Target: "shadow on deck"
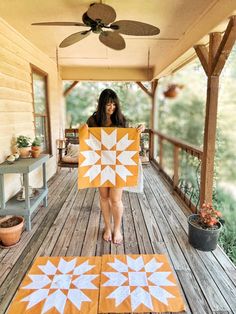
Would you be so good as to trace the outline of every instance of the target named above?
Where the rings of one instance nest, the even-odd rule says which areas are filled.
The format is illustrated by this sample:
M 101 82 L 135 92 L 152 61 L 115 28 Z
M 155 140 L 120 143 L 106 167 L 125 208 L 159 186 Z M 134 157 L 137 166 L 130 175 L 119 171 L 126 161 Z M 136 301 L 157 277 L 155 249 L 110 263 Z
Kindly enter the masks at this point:
M 162 253 L 167 255 L 174 270 L 182 291 L 186 307 L 186 313 L 197 313 L 201 314 L 208 313 L 236 313 L 236 269 L 219 247 L 213 253 L 197 251 L 189 245 L 187 237 L 187 222 L 186 217 L 189 213 L 185 207 L 171 193 L 169 188 L 151 165 L 146 165 L 144 169 L 145 183 L 144 194 L 138 194 L 125 192 L 123 196 L 124 206 L 123 227 L 124 241 L 123 245 L 117 247 L 102 240 L 103 223 L 98 205 L 98 192 L 94 189 L 77 190 L 77 169 L 70 172 L 63 169 L 49 181 L 49 196 L 47 208 L 42 207 L 37 210 L 32 221 L 32 231 L 23 233 L 19 246 L 11 249 L 0 249 L 0 314 L 5 312 L 25 274 L 36 256 L 82 256 L 112 254 Z

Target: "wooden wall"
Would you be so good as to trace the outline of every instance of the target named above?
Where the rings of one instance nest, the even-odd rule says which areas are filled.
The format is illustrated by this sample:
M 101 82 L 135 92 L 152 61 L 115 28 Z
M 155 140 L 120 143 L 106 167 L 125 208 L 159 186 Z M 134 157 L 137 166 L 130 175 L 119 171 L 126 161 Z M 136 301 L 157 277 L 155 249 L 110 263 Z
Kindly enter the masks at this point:
M 48 86 L 51 130 L 52 156 L 47 165 L 47 170 L 48 178 L 52 176 L 56 170 L 56 140 L 59 135 L 60 114 L 61 102 L 61 84 L 56 65 L 51 59 L 32 44 L 3 20 L 0 17 L 0 163 L 4 161 L 6 157 L 14 151 L 14 139 L 19 135 L 26 135 L 32 138 L 35 136 L 34 129 L 33 107 L 32 94 L 31 71 L 30 64 L 34 65 L 48 74 Z M 20 189 L 20 175 L 5 175 L 6 195 L 8 198 Z M 39 187 L 42 183 L 41 171 L 35 171 L 30 177 L 30 185 L 34 187 Z

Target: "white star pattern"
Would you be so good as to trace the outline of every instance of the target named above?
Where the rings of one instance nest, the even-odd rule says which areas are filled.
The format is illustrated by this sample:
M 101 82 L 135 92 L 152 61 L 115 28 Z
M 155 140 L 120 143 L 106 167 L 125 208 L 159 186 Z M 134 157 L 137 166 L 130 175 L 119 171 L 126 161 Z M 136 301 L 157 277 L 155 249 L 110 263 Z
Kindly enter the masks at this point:
M 132 311 L 135 311 L 139 305 L 144 304 L 149 310 L 154 310 L 151 296 L 153 297 L 163 304 L 168 305 L 168 298 L 175 298 L 175 296 L 168 292 L 165 287 L 177 285 L 168 279 L 168 277 L 172 272 L 159 270 L 163 264 L 158 262 L 154 256 L 149 262 L 145 263 L 142 256 L 133 259 L 131 256 L 126 256 L 126 264 L 117 258 L 116 257 L 113 263 L 106 263 L 116 271 L 112 272 L 101 272 L 109 279 L 102 285 L 105 287 L 111 286 L 112 287 L 118 287 L 111 293 L 105 297 L 108 299 L 115 299 L 115 307 L 119 306 L 126 298 L 130 297 Z M 144 287 L 148 287 L 148 292 L 143 288 Z
M 98 288 L 91 282 L 100 275 L 84 274 L 95 267 L 95 265 L 89 265 L 88 260 L 76 267 L 77 257 L 67 262 L 64 258 L 60 258 L 57 268 L 49 259 L 45 265 L 38 265 L 38 267 L 44 274 L 39 275 L 29 274 L 28 276 L 32 282 L 20 288 L 23 289 L 31 290 L 30 294 L 21 300 L 21 302 L 28 302 L 27 309 L 31 308 L 40 302 L 45 300 L 41 313 L 45 313 L 55 307 L 60 314 L 64 313 L 64 309 L 67 301 L 69 300 L 80 311 L 82 302 L 93 302 L 81 289 L 92 290 L 98 290 Z M 71 289 L 71 283 L 73 286 Z
M 88 177 L 90 183 L 100 174 L 100 183 L 101 185 L 108 181 L 115 186 L 116 184 L 116 174 L 125 182 L 127 182 L 127 176 L 134 176 L 127 168 L 126 166 L 135 166 L 138 164 L 132 158 L 137 154 L 137 150 L 132 150 L 126 151 L 134 141 L 129 139 L 127 132 L 123 137 L 117 141 L 119 129 L 116 129 L 109 134 L 102 128 L 101 131 L 101 140 L 98 140 L 93 134 L 89 133 L 89 138 L 84 141 L 90 148 L 90 150 L 85 150 L 80 152 L 85 159 L 83 161 L 80 165 L 80 167 L 91 166 L 84 174 L 83 177 Z

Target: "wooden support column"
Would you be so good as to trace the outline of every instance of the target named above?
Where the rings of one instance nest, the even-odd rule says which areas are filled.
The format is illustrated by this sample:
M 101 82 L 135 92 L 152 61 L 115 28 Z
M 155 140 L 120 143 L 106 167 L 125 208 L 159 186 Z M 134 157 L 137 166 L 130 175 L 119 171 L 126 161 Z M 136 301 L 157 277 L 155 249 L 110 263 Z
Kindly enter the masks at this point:
M 153 130 L 154 130 L 155 120 L 155 109 L 156 111 L 155 105 L 156 107 L 155 100 L 155 93 L 157 88 L 158 82 L 158 80 L 153 80 L 151 83 L 151 91 L 150 91 L 140 82 L 136 82 L 137 85 L 150 97 L 151 97 L 152 105 L 152 107 L 150 121 L 150 129 Z M 149 135 L 149 159 L 152 160 L 154 159 L 154 134 L 150 132 Z
M 155 121 L 156 103 L 155 98 L 157 86 L 158 86 L 158 80 L 154 80 L 153 82 L 152 80 L 152 98 L 151 96 L 152 102 L 152 107 L 150 121 L 150 126 L 151 130 L 154 130 L 155 126 Z M 154 146 L 155 148 L 154 141 L 154 133 L 151 133 L 150 144 L 149 159 L 152 160 L 154 159 Z
M 227 57 L 228 57 L 236 39 L 236 16 L 232 16 L 222 39 L 221 33 L 211 33 L 209 41 L 209 50 L 204 46 L 200 45 L 194 47 L 204 70 L 208 78 L 205 120 L 204 139 L 203 154 L 201 170 L 200 197 L 200 206 L 205 202 L 212 202 L 213 187 L 214 167 L 215 146 L 216 134 L 217 113 L 219 82 L 219 76 L 225 64 Z
M 219 81 L 219 77 L 215 76 L 208 77 L 207 90 L 207 97 L 205 119 L 204 141 L 203 152 L 202 164 L 201 171 L 200 196 L 200 206 L 205 202 L 212 202 L 213 183 L 214 171 L 214 161 L 215 149 L 216 129 L 217 113 L 218 97 Z

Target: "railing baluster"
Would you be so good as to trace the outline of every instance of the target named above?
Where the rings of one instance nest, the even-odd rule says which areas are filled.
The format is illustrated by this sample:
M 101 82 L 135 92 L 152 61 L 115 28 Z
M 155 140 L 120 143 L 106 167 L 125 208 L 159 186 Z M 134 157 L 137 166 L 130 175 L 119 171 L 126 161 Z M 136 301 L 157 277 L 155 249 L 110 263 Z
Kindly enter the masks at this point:
M 163 169 L 163 141 L 162 137 L 159 137 L 159 163 L 160 169 Z
M 174 190 L 178 185 L 179 179 L 179 152 L 180 148 L 178 146 L 174 145 L 173 155 L 174 163 L 174 173 L 173 182 L 173 186 Z

